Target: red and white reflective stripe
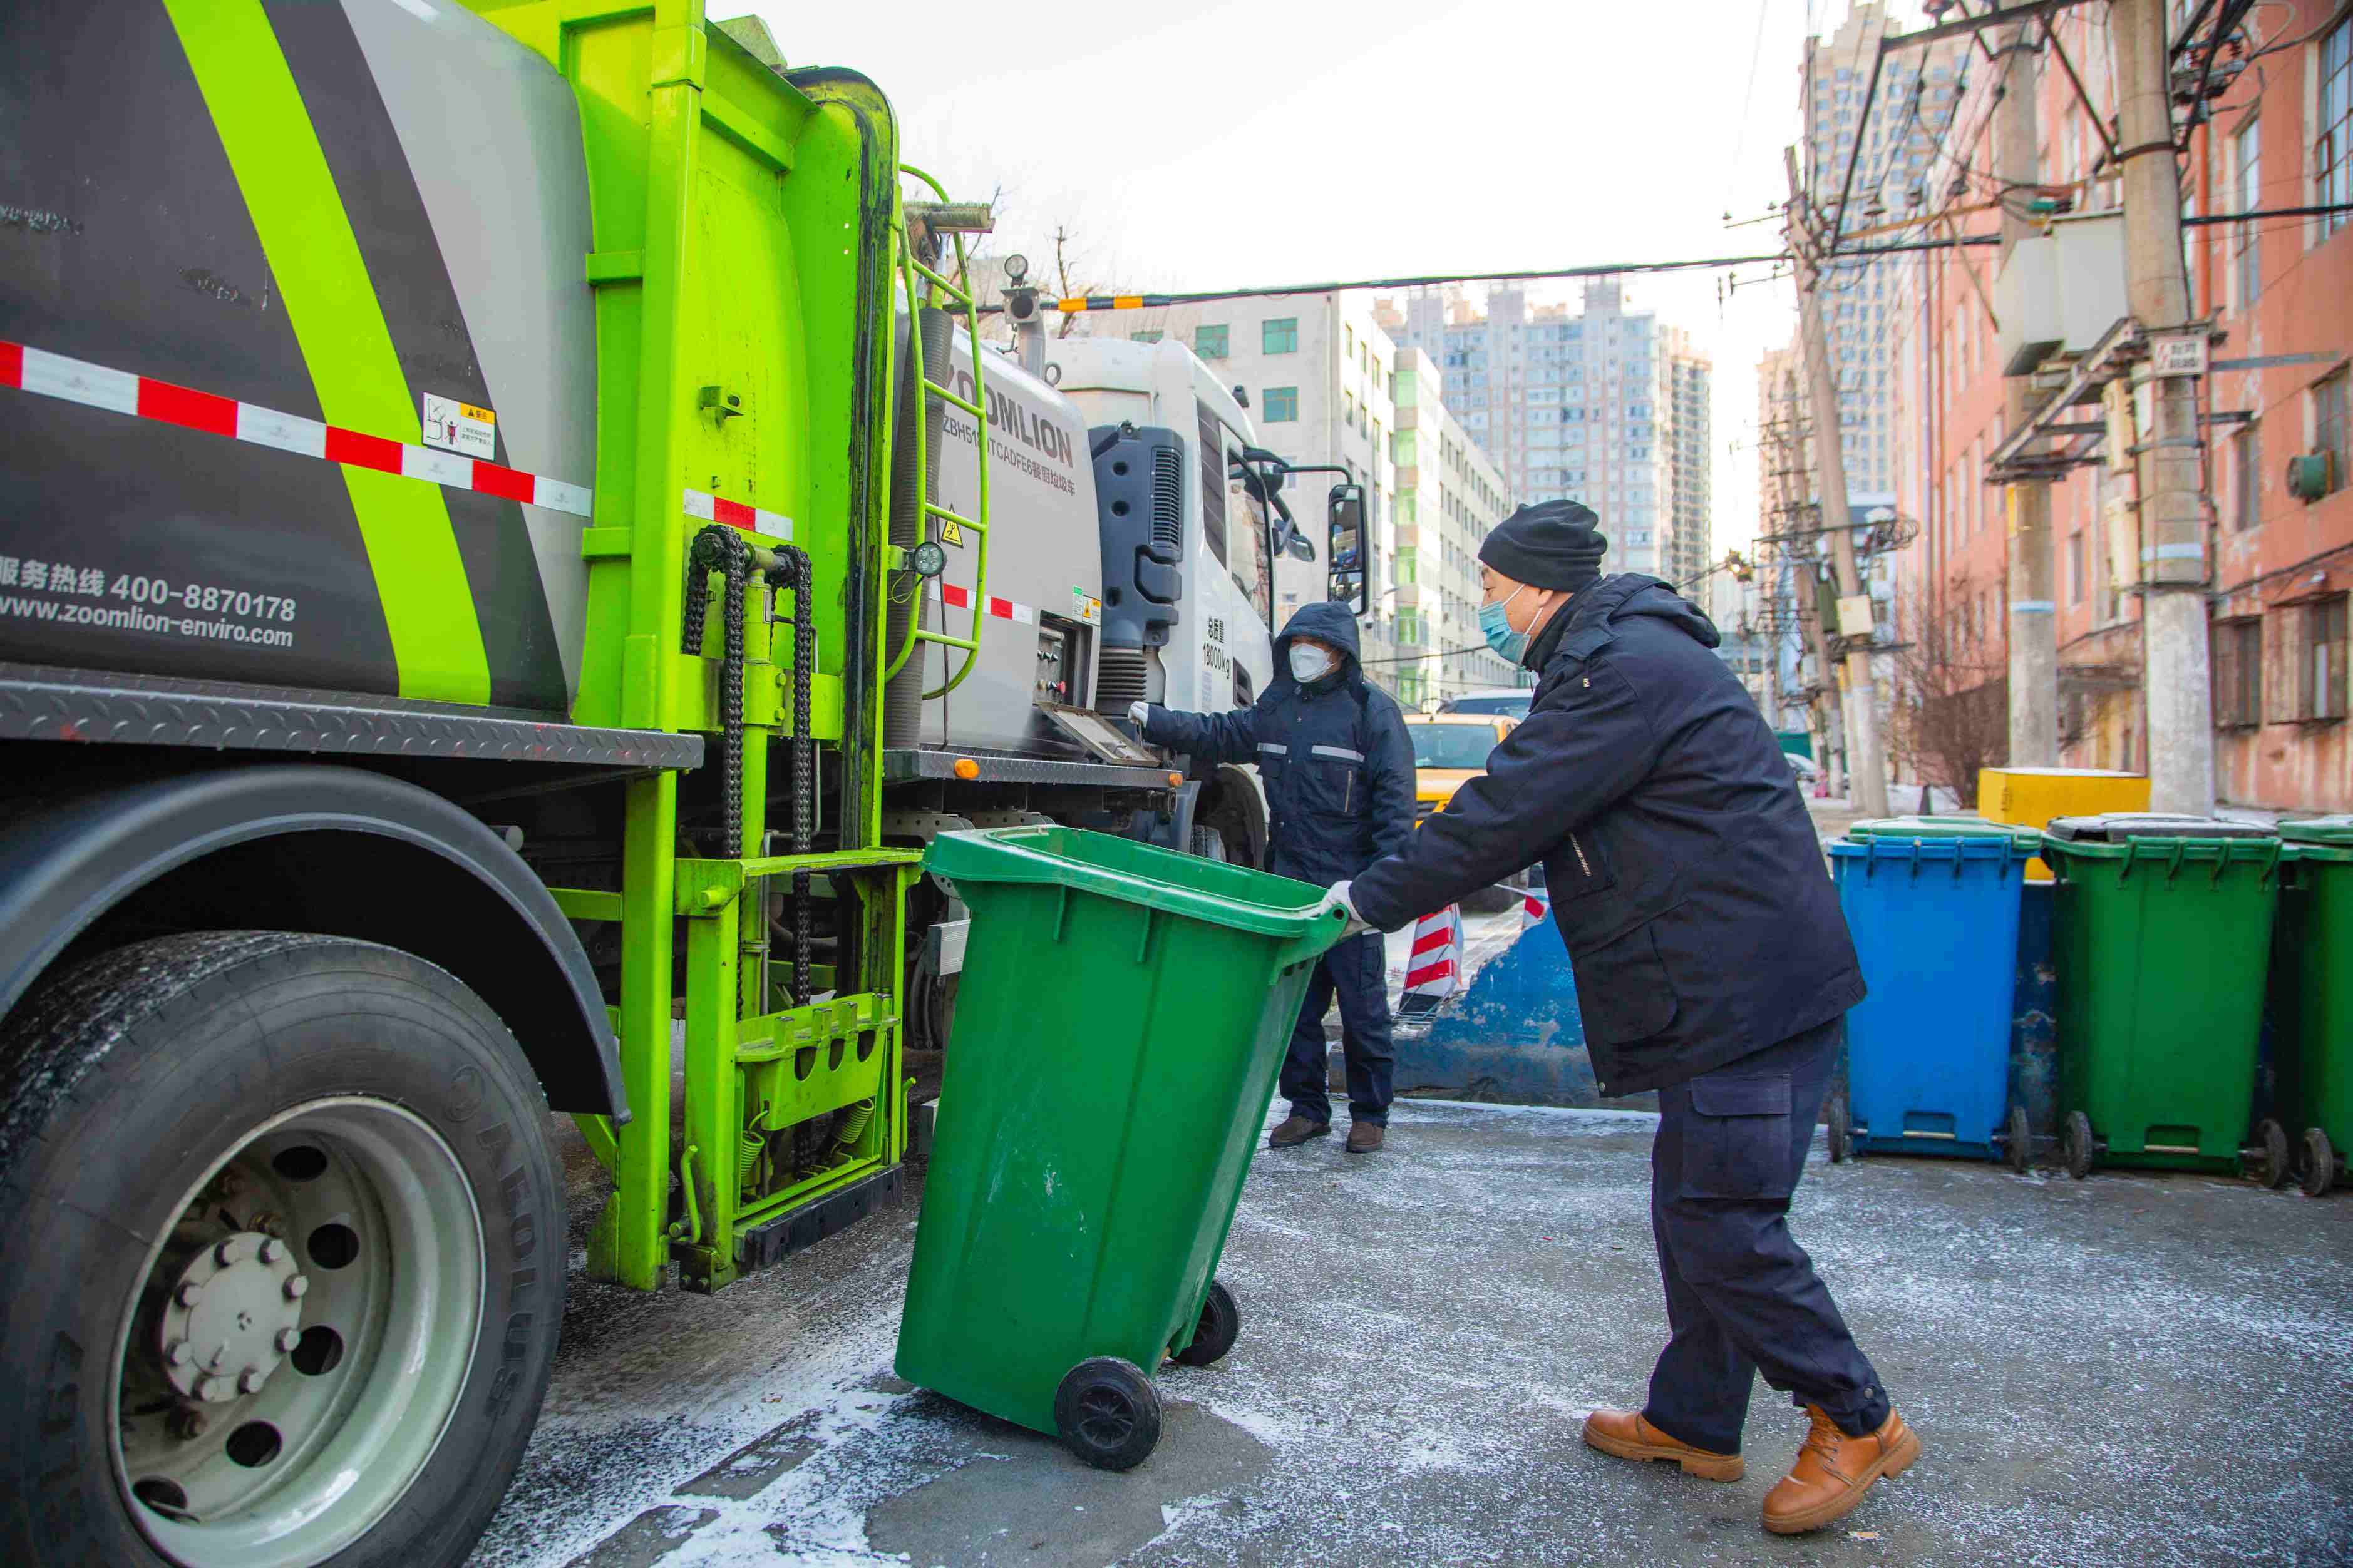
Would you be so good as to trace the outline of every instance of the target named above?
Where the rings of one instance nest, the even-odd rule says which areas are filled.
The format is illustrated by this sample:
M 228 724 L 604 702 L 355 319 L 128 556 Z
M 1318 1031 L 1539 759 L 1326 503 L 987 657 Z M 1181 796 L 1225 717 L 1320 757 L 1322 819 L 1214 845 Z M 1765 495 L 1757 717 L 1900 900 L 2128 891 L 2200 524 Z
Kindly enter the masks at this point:
M 793 521 L 786 516 L 690 489 L 683 491 L 685 513 L 690 516 L 787 540 L 793 538 Z
M 1406 973 L 1405 989 L 1408 995 L 1441 996 L 1451 994 L 1458 984 L 1461 943 L 1460 906 L 1451 905 L 1417 921 Z
M 592 515 L 592 492 L 583 487 L 457 454 L 366 434 L 0 340 L 0 385 L 325 460 L 482 493 L 586 518 Z
M 985 610 L 987 616 L 1029 625 L 1037 624 L 1039 613 L 1034 607 L 990 595 L 986 600 Z M 942 583 L 934 578 L 930 584 L 931 596 L 951 608 L 969 608 L 972 602 L 972 591 L 966 586 Z

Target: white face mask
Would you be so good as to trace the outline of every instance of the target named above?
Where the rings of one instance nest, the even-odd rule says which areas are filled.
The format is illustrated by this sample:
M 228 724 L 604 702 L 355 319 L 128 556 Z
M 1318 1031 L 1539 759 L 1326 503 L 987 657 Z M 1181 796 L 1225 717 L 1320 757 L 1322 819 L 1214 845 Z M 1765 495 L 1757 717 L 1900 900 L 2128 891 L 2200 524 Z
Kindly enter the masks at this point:
M 1290 648 L 1288 655 L 1291 670 L 1297 681 L 1303 684 L 1311 684 L 1328 675 L 1334 667 L 1334 659 L 1324 649 L 1306 644 L 1294 642 Z

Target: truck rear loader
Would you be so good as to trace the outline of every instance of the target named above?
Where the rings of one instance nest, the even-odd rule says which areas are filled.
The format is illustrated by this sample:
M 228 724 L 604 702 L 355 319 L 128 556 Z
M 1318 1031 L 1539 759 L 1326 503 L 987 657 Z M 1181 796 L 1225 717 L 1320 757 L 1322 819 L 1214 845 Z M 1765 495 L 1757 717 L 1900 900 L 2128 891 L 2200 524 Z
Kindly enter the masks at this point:
M 694 0 L 29 0 L 0 22 L 0 1560 L 197 1565 L 460 1562 L 501 1499 L 541 1405 L 562 1316 L 569 1242 L 547 1110 L 571 1114 L 611 1184 L 586 1241 L 592 1279 L 711 1292 L 867 1215 L 901 1183 L 914 1049 L 945 1043 L 961 910 L 919 864 L 943 828 L 1046 818 L 1255 859 L 1265 832 L 1250 779 L 1154 754 L 1114 721 L 1135 698 L 1229 706 L 1271 679 L 1266 604 L 1250 567 L 1297 539 L 1264 513 L 1277 478 L 1238 407 L 1179 348 L 1160 350 L 1169 395 L 1103 415 L 980 342 L 968 243 L 988 219 L 901 163 L 892 105 L 855 72 L 788 66 L 758 22 L 711 23 Z

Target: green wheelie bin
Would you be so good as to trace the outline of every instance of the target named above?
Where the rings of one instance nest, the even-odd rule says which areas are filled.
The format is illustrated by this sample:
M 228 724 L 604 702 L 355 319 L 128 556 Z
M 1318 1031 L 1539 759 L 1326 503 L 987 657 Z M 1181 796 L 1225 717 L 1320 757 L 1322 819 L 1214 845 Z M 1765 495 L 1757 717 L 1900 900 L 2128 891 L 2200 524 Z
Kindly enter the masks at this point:
M 2045 833 L 2044 857 L 2055 874 L 2053 925 L 2064 1164 L 2079 1179 L 2101 1161 L 2144 1167 L 2237 1172 L 2253 1095 L 2283 845 L 2269 829 L 2211 817 L 2115 814 L 2053 820 Z
M 2260 1131 L 2268 1178 L 2277 1185 L 2297 1172 L 2305 1193 L 2321 1197 L 2344 1177 L 2348 1148 L 2353 1150 L 2353 816 L 2337 816 L 2281 825 L 2278 831 L 2288 845 L 2287 889 L 2284 891 L 2274 961 L 2280 973 L 2274 1016 L 2278 1072 L 2276 1103 L 2282 1121 L 2266 1121 Z
M 895 1363 L 900 1375 L 973 1407 L 1060 1439 L 1086 1463 L 1125 1470 L 1149 1455 L 1160 1434 L 1160 1404 L 1147 1374 L 1170 1356 L 1204 1366 L 1226 1353 L 1239 1329 L 1234 1299 L 1214 1278 L 1314 962 L 1348 931 L 1349 916 L 1315 886 L 1112 837 L 1053 825 L 942 834 L 924 862 L 970 908 L 971 926 Z

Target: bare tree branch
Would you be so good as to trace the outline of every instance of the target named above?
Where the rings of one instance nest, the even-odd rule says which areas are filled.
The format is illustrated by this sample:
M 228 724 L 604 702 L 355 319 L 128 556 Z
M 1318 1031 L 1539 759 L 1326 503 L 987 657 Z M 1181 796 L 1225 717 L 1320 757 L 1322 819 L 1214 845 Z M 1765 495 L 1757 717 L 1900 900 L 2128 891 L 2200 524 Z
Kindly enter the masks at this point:
M 2006 660 L 2000 658 L 1986 627 L 1974 623 L 1968 607 L 1979 602 L 1968 576 L 1953 579 L 1939 595 L 1916 587 L 1904 596 L 1900 619 L 1908 641 L 1895 653 L 1897 675 L 1892 747 L 1897 761 L 1926 784 L 1950 790 L 1965 808 L 1976 805 L 1979 769 L 2000 766 L 2006 759 L 2008 741 Z

